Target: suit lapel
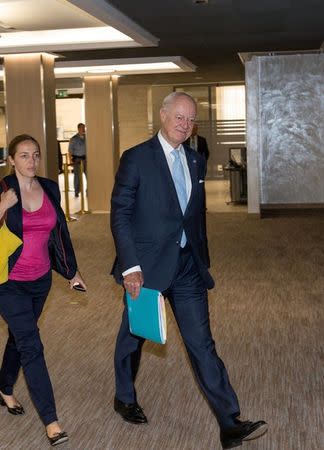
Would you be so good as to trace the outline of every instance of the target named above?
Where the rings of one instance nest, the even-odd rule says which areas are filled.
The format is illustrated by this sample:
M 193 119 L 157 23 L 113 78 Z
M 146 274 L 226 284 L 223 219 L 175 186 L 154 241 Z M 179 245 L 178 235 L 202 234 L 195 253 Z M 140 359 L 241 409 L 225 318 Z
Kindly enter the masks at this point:
M 195 193 L 197 189 L 198 184 L 197 167 L 197 159 L 195 153 L 195 151 L 188 150 L 184 144 L 185 155 L 186 153 L 187 162 L 191 179 L 192 188 L 190 197 L 188 201 L 187 207 L 185 213 L 188 211 L 194 198 Z
M 169 168 L 167 160 L 164 153 L 163 149 L 157 136 L 157 135 L 152 138 L 152 144 L 154 152 L 154 157 L 159 173 L 162 173 L 163 180 L 165 180 L 167 185 L 168 189 L 166 190 L 164 185 L 164 190 L 169 193 L 175 205 L 178 205 L 178 211 L 182 216 L 182 211 L 180 205 L 175 187 L 173 180 L 172 175 Z
M 152 139 L 151 144 L 153 148 L 155 161 L 159 172 L 163 174 L 163 179 L 167 181 L 168 190 L 173 200 L 178 207 L 179 212 L 180 212 L 182 216 L 182 212 L 173 180 L 163 149 L 156 134 Z M 188 169 L 190 174 L 192 187 L 190 196 L 185 213 L 186 214 L 192 203 L 196 193 L 198 185 L 197 156 L 196 158 L 197 153 L 189 148 L 184 144 L 184 148 L 187 160 Z

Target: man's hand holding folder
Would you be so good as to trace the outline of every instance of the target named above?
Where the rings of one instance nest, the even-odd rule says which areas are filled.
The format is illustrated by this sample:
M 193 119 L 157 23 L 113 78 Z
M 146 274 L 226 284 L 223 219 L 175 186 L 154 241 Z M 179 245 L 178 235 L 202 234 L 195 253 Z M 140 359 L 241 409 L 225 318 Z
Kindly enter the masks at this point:
M 136 271 L 128 274 L 124 276 L 124 286 L 127 292 L 128 292 L 130 296 L 133 300 L 137 298 L 140 292 L 141 287 L 142 287 L 144 282 L 143 277 L 143 275 L 141 271 Z

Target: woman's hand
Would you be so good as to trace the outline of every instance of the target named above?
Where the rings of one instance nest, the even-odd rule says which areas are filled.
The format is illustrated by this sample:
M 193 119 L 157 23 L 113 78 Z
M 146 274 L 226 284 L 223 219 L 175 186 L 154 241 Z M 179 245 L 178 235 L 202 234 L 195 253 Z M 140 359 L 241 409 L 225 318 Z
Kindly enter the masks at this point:
M 87 288 L 87 287 L 79 271 L 77 271 L 73 278 L 70 281 L 69 279 L 70 289 L 73 289 L 73 286 L 77 284 L 79 284 L 86 292 Z
M 7 210 L 13 206 L 18 202 L 18 198 L 14 189 L 11 188 L 5 192 L 4 191 L 1 195 L 0 210 L 0 218 L 4 215 Z

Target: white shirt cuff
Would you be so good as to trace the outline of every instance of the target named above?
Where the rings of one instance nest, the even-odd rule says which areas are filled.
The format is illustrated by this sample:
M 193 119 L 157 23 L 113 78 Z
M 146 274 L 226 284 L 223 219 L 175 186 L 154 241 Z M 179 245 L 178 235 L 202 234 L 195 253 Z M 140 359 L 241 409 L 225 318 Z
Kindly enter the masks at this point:
M 141 273 L 141 268 L 138 264 L 137 266 L 134 266 L 130 268 L 123 272 L 122 271 L 122 276 L 124 277 L 129 274 L 131 273 L 140 271 Z

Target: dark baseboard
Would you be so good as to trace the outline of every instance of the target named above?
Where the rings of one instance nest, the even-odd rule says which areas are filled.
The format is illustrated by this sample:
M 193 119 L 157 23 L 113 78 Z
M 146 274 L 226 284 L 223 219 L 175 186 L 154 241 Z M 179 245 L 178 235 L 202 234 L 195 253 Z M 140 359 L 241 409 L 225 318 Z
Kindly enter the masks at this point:
M 324 216 L 324 203 L 318 204 L 260 204 L 260 218 L 275 217 L 294 217 L 317 216 Z

